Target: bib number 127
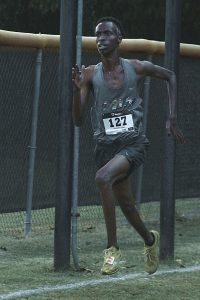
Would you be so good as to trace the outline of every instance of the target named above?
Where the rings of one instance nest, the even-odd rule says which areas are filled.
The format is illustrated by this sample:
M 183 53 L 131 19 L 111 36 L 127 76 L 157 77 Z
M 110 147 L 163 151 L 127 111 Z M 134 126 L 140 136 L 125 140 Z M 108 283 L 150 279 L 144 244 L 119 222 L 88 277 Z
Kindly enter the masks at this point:
M 127 124 L 126 120 L 126 116 L 123 116 L 119 117 L 111 118 L 109 119 L 110 127 L 117 127 L 126 126 Z
M 131 114 L 126 114 L 128 115 L 115 116 L 111 117 L 111 116 L 104 117 L 103 120 L 104 125 L 106 134 L 116 134 L 122 132 L 130 131 L 134 131 L 135 130 L 134 127 L 133 119 Z

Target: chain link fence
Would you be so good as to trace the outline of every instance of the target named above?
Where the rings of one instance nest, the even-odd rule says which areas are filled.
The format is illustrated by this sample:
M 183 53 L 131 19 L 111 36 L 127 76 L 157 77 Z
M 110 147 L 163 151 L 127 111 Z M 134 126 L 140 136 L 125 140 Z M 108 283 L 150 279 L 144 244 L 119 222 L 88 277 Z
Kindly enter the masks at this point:
M 0 85 L 1 89 L 0 100 L 0 186 L 1 193 L 0 198 L 0 230 L 6 231 L 12 234 L 23 234 L 24 226 L 24 214 L 26 210 L 28 164 L 29 159 L 33 100 L 37 49 L 6 47 L 0 47 Z M 32 230 L 48 228 L 53 229 L 54 225 L 54 211 L 56 180 L 58 97 L 58 51 L 50 49 L 43 50 L 37 134 L 36 160 L 33 191 L 33 197 Z M 199 87 L 200 75 L 199 71 L 200 59 L 181 57 L 180 61 L 179 100 L 178 108 L 179 112 L 179 123 L 187 139 L 187 145 L 177 146 L 176 165 L 176 184 L 177 216 L 200 216 L 200 194 L 198 186 L 199 180 L 200 156 L 200 142 L 198 138 L 200 113 Z M 159 204 L 162 175 L 162 163 L 163 143 L 165 122 L 164 101 L 168 101 L 165 83 L 157 79 L 151 79 L 147 126 L 147 135 L 150 140 L 151 144 L 144 168 L 141 211 L 146 219 L 154 219 L 159 223 Z M 93 157 L 93 144 L 89 113 L 88 112 L 84 125 L 80 130 L 79 169 L 79 178 L 78 191 L 80 219 L 79 224 L 82 228 L 96 223 L 103 218 L 99 197 L 94 180 L 96 168 Z M 95 64 L 99 61 L 98 53 L 85 50 L 82 57 L 82 63 L 86 65 Z M 149 59 L 145 53 L 135 53 L 123 56 L 131 58 Z M 155 54 L 152 59 L 155 64 L 163 65 L 163 56 Z M 140 88 L 142 97 L 145 89 L 144 81 Z M 133 178 L 133 186 L 137 185 L 137 173 Z M 125 221 L 119 212 L 119 220 Z

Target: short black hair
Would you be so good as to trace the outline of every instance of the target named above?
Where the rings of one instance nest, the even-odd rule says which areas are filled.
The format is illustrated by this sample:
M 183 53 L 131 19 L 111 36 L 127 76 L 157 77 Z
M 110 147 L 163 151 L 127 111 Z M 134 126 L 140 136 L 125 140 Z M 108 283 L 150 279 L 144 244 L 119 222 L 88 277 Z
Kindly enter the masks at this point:
M 124 31 L 123 27 L 121 23 L 117 18 L 110 16 L 104 16 L 106 17 L 102 17 L 98 19 L 95 26 L 96 26 L 100 23 L 105 22 L 110 22 L 114 23 L 119 30 L 121 34 L 121 36 L 124 36 Z

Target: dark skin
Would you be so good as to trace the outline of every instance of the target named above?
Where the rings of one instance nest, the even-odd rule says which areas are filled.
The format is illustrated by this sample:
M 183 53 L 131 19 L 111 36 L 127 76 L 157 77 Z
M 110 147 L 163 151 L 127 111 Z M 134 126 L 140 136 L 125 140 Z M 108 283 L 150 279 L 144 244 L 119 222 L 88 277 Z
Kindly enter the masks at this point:
M 124 214 L 129 222 L 141 236 L 147 245 L 153 244 L 153 237 L 142 221 L 134 205 L 134 200 L 132 195 L 130 177 L 124 179 L 130 168 L 128 160 L 123 155 L 114 155 L 116 156 L 96 172 L 96 183 L 99 189 L 102 201 L 103 208 L 107 232 L 108 242 L 107 247 L 113 246 L 118 247 L 116 232 L 115 202 L 117 200 Z M 100 54 L 102 63 L 105 81 L 111 88 L 118 88 L 122 86 L 124 82 L 124 72 L 120 62 L 120 58 L 118 49 L 122 39 L 120 32 L 116 25 L 109 21 L 103 22 L 98 24 L 95 30 L 97 48 Z M 166 128 L 168 135 L 173 135 L 178 143 L 184 143 L 185 139 L 177 124 L 176 109 L 177 91 L 176 76 L 172 71 L 153 64 L 147 61 L 140 61 L 135 59 L 130 61 L 134 68 L 136 73 L 138 82 L 145 76 L 152 76 L 166 81 L 168 86 L 169 98 L 169 116 L 166 122 Z M 86 69 L 83 65 L 80 71 L 77 65 L 72 69 L 72 76 L 74 92 L 73 101 L 73 118 L 76 126 L 81 126 L 83 120 L 84 112 L 87 106 L 92 86 L 91 81 L 95 66 L 90 65 Z

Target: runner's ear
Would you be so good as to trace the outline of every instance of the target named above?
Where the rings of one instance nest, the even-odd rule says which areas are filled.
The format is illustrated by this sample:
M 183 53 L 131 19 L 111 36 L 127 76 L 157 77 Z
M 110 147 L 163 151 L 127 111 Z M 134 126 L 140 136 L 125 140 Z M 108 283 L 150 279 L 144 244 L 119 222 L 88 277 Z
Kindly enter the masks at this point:
M 120 35 L 118 35 L 118 44 L 120 44 L 122 40 L 122 36 Z

